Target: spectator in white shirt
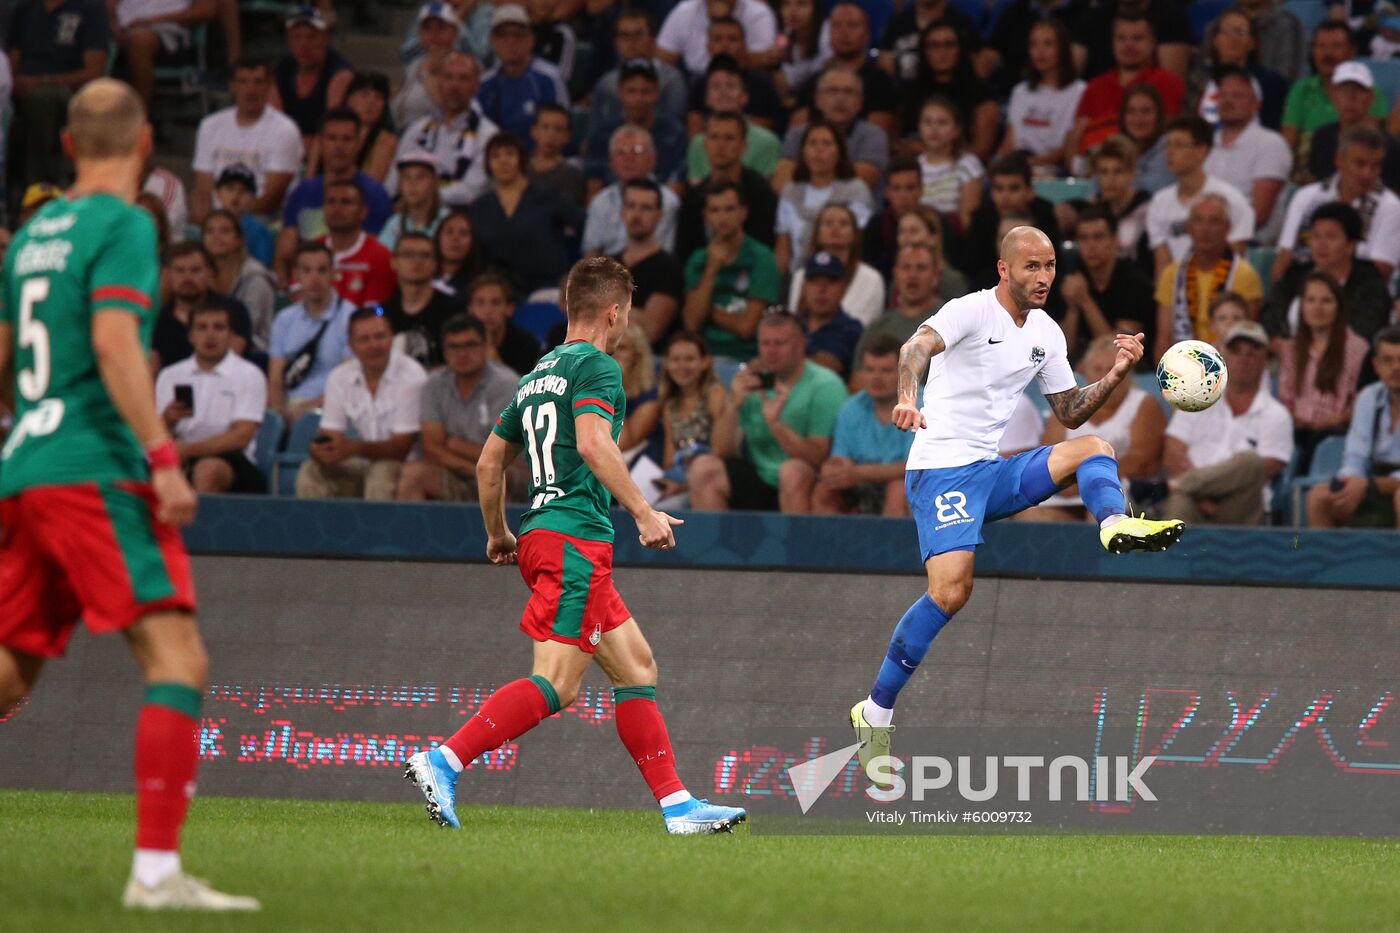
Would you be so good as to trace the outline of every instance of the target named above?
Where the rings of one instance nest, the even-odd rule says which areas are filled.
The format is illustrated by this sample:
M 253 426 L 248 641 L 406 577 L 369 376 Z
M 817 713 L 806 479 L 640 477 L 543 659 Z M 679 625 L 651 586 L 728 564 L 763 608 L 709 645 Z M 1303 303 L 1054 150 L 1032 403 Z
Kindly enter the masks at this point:
M 295 480 L 298 498 L 362 498 L 370 500 L 393 500 L 404 464 L 414 447 L 420 428 L 420 404 L 426 373 L 416 361 L 392 349 L 393 331 L 381 308 L 365 306 L 349 315 L 349 342 L 353 357 L 336 368 L 327 380 L 320 431 L 310 448 L 310 458 L 303 463 Z
M 1281 224 L 1282 202 L 1279 197 L 1292 171 L 1292 153 L 1283 137 L 1277 132 L 1264 128 L 1258 120 L 1260 101 L 1253 79 L 1244 69 L 1224 68 L 1217 76 L 1219 125 L 1215 132 L 1214 145 L 1203 166 L 1208 175 L 1229 183 L 1249 199 L 1255 212 L 1259 241 L 1273 242 Z
M 1182 517 L 1185 522 L 1239 525 L 1258 524 L 1269 504 L 1268 485 L 1290 460 L 1294 445 L 1292 420 L 1284 406 L 1261 388 L 1269 357 L 1267 333 L 1258 322 L 1245 321 L 1235 325 L 1225 339 L 1225 360 L 1230 374 L 1225 395 L 1211 407 L 1201 412 L 1175 412 L 1168 426 L 1163 458 L 1170 493 L 1162 508 L 1162 514 Z
M 777 30 L 777 19 L 771 7 L 761 0 L 683 0 L 666 16 L 657 39 L 657 54 L 664 62 L 682 67 L 692 76 L 704 75 L 711 58 L 708 46 L 709 23 L 712 18 L 731 17 L 743 24 L 747 48 L 750 53 L 768 53 L 774 46 Z
M 475 98 L 480 87 L 481 65 L 471 53 L 454 52 L 447 55 L 437 82 L 438 107 L 434 112 L 413 122 L 402 132 L 395 161 L 411 153 L 427 152 L 438 160 L 442 202 L 451 206 L 464 206 L 485 192 L 488 186 L 485 162 L 485 147 L 499 128 L 483 112 Z M 397 168 L 393 168 L 386 179 L 384 187 L 391 196 L 397 193 Z
M 265 493 L 265 479 L 252 460 L 255 454 L 255 436 L 266 412 L 267 384 L 262 371 L 230 350 L 232 332 L 227 309 L 218 305 L 202 305 L 191 312 L 190 339 L 194 349 L 193 355 L 161 370 L 156 380 L 156 403 L 173 438 L 195 491 L 202 493 Z
M 254 171 L 258 195 L 251 212 L 261 216 L 278 216 L 289 186 L 300 168 L 304 153 L 302 138 L 295 122 L 268 104 L 273 82 L 268 66 L 261 61 L 242 60 L 234 65 L 230 89 L 235 105 L 209 115 L 202 120 L 197 131 L 193 164 L 195 179 L 190 215 L 190 222 L 200 225 L 212 206 L 215 181 L 225 167 L 241 163 Z
M 1065 140 L 1073 126 L 1075 115 L 1086 85 L 1076 74 L 1067 27 L 1059 19 L 1047 18 L 1035 23 L 1030 30 L 1027 49 L 1027 77 L 1013 88 L 1007 108 L 1007 126 L 1000 153 L 1004 155 L 1020 150 L 1028 153 L 1032 165 L 1058 166 L 1065 163 Z
M 622 188 L 628 182 L 651 177 L 658 158 L 651 135 L 645 128 L 625 123 L 612 133 L 609 146 L 609 163 L 617 180 L 601 189 L 589 203 L 583 232 L 582 249 L 586 256 L 620 254 L 627 247 L 627 234 L 621 218 Z M 668 252 L 674 250 L 680 204 L 680 200 L 668 185 L 661 187 L 662 201 L 662 217 L 655 235 L 658 243 Z
M 1363 235 L 1356 252 L 1357 259 L 1371 259 L 1388 282 L 1400 261 L 1400 199 L 1380 183 L 1386 141 L 1380 130 L 1367 124 L 1348 128 L 1342 135 L 1335 160 L 1337 172 L 1331 177 L 1299 189 L 1290 200 L 1279 239 L 1279 251 L 1272 269 L 1272 278 L 1278 280 L 1293 260 L 1306 262 L 1310 257 L 1304 232 L 1309 228 L 1312 213 L 1325 202 L 1340 201 L 1357 209 L 1363 220 Z
M 154 88 L 156 61 L 158 53 L 174 54 L 189 46 L 190 38 L 188 27 L 213 21 L 219 14 L 219 0 L 119 0 L 114 5 L 114 21 L 113 38 L 120 49 L 126 62 L 131 83 L 149 109 Z
M 1178 182 L 1156 192 L 1148 206 L 1147 231 L 1157 278 L 1172 261 L 1180 259 L 1190 248 L 1190 238 L 1185 229 L 1192 205 L 1205 193 L 1217 193 L 1227 202 L 1232 223 L 1228 238 L 1233 249 L 1240 253 L 1255 234 L 1255 211 L 1244 195 L 1232 185 L 1207 173 L 1204 166 L 1212 145 L 1214 130 L 1203 118 L 1195 115 L 1181 115 L 1170 120 L 1164 133 L 1168 167 Z

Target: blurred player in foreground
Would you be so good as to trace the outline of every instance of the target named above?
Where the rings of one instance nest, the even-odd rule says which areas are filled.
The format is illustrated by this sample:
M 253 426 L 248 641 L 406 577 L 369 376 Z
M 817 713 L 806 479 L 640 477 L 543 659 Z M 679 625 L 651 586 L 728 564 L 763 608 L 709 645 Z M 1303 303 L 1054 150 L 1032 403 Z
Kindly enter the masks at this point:
M 1178 520 L 1154 521 L 1128 516 L 1113 448 L 1099 436 L 1087 436 L 1029 450 L 1006 459 L 998 457 L 998 442 L 1027 384 L 1036 377 L 1057 418 L 1069 429 L 1082 425 L 1141 359 L 1143 334 L 1117 336 L 1115 365 L 1101 381 L 1078 389 L 1060 327 L 1042 310 L 1057 272 L 1054 246 L 1041 230 L 1024 226 L 1011 229 L 1001 243 L 998 286 L 953 300 L 925 322 L 901 349 L 898 396 L 891 420 L 901 430 L 917 430 L 907 463 L 906 491 L 916 523 L 929 588 L 899 621 L 869 697 L 855 704 L 850 713 L 862 766 L 890 753 L 893 711 L 897 696 L 925 656 L 935 636 L 966 603 L 972 591 L 975 549 L 983 543 L 982 524 L 1010 516 L 1040 503 L 1071 482 L 1077 482 L 1085 505 L 1100 523 L 1100 542 L 1112 553 L 1165 550 L 1180 538 L 1185 525 Z
M 487 441 L 476 468 L 480 502 L 488 535 L 488 557 L 496 564 L 517 563 L 531 594 L 519 627 L 535 641 L 533 674 L 500 687 L 464 726 L 439 747 L 410 757 L 405 774 L 425 795 L 429 816 L 444 827 L 461 828 L 455 809 L 455 786 L 461 770 L 476 757 L 520 736 L 575 700 L 588 665 L 596 660 L 612 683 L 618 734 L 659 803 L 667 831 L 684 834 L 724 832 L 746 819 L 746 811 L 694 799 L 679 779 L 666 726 L 656 702 L 657 668 L 647 641 L 615 589 L 612 574 L 613 527 L 609 508 L 613 496 L 634 517 L 643 546 L 666 550 L 675 546 L 672 526 L 682 522 L 652 508 L 632 480 L 617 442 L 625 415 L 626 398 L 619 364 L 610 356 L 627 327 L 634 285 L 630 272 L 615 260 L 602 257 L 580 261 L 570 272 L 564 289 L 569 328 L 564 344 L 548 354 L 526 375 Z M 522 518 L 519 542 L 507 527 L 504 505 L 505 471 L 523 448 L 531 471 L 530 506 Z
M 61 656 L 80 618 L 93 633 L 122 632 L 148 684 L 136 731 L 137 849 L 122 903 L 132 909 L 257 910 L 257 900 L 220 893 L 181 871 L 178 838 L 196 784 L 198 716 L 207 678 L 207 659 L 195 618 L 195 597 L 189 562 L 177 526 L 192 522 L 197 503 L 155 402 L 148 357 L 160 268 L 151 215 L 133 204 L 153 141 L 141 101 L 128 84 L 101 78 L 86 85 L 70 102 L 63 151 L 76 162 L 77 180 L 70 191 L 45 205 L 15 237 L 5 261 L 0 327 L 0 392 L 13 395 L 14 426 L 0 455 L 0 710 L 8 709 L 31 691 L 46 660 Z

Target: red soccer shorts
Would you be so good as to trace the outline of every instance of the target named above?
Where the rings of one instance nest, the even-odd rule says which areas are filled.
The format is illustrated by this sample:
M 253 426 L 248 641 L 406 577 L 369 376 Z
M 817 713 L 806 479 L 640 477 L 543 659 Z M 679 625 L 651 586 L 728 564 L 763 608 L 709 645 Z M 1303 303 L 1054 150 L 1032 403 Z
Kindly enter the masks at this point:
M 520 629 L 537 641 L 552 640 L 575 645 L 586 654 L 595 652 L 603 634 L 625 623 L 632 616 L 615 588 L 612 573 L 612 545 L 608 542 L 586 540 L 543 529 L 526 532 L 519 540 L 518 561 L 521 574 L 532 594 L 522 616 Z
M 80 618 L 94 634 L 118 631 L 155 612 L 177 610 L 194 613 L 196 602 L 189 560 L 178 530 L 155 519 L 155 498 L 147 483 L 117 482 L 35 487 L 0 501 L 0 644 L 19 652 L 48 657 L 61 657 Z

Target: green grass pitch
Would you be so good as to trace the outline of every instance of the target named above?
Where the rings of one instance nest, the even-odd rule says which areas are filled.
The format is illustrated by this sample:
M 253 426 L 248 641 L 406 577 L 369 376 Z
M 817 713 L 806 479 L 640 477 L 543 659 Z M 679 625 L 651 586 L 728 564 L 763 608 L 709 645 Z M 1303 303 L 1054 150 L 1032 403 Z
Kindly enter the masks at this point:
M 776 837 L 740 831 L 730 836 L 669 838 L 655 813 L 464 806 L 462 833 L 431 826 L 406 787 L 403 805 L 222 798 L 197 798 L 185 836 L 185 867 L 228 891 L 259 896 L 265 911 L 253 916 L 129 915 L 116 905 L 129 867 L 133 804 L 130 796 L 0 791 L 0 926 L 6 933 L 93 930 L 376 930 L 837 930 L 865 933 L 892 929 L 1243 930 L 1393 929 L 1400 920 L 1400 842 L 1316 838 L 1194 837 Z

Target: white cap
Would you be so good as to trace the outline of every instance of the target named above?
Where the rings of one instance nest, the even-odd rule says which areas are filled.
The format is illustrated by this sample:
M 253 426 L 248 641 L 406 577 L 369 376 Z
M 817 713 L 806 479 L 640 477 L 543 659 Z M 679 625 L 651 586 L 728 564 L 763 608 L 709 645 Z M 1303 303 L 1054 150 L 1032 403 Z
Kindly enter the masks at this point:
M 1331 80 L 1333 85 L 1350 82 L 1359 84 L 1368 89 L 1374 89 L 1374 81 L 1371 71 L 1365 64 L 1354 60 L 1341 63 L 1334 70 Z

